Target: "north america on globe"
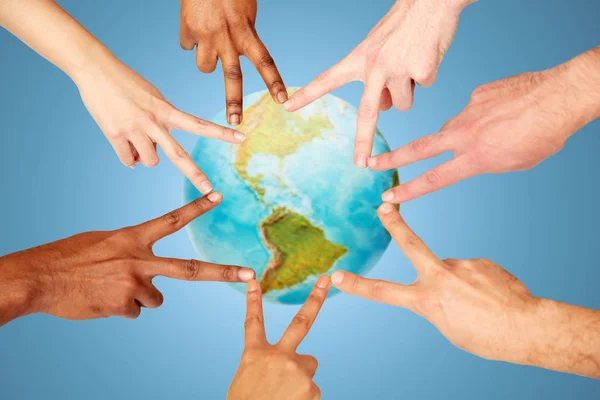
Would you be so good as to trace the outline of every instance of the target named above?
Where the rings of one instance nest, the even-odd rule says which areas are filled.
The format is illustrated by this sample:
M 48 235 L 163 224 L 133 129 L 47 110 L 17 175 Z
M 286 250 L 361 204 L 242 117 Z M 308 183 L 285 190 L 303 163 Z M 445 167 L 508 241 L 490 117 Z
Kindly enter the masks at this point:
M 289 113 L 273 101 L 267 90 L 244 97 L 244 119 L 237 129 L 247 135 L 246 141 L 238 145 L 202 138 L 198 140 L 192 155 L 195 162 L 210 178 L 214 187 L 223 194 L 223 201 L 217 208 L 193 221 L 189 226 L 191 240 L 203 259 L 211 262 L 249 267 L 255 270 L 265 299 L 278 303 L 297 304 L 304 302 L 318 277 L 340 269 L 363 275 L 377 263 L 390 241 L 390 237 L 377 216 L 376 209 L 381 203 L 381 193 L 399 183 L 397 171 L 374 171 L 358 168 L 352 163 L 357 112 L 355 107 L 332 95 L 327 95 L 295 113 Z M 378 130 L 374 139 L 373 155 L 389 151 L 389 146 Z M 201 195 L 187 179 L 184 185 L 184 203 Z M 212 122 L 226 126 L 226 113 L 223 109 Z M 231 284 L 238 289 L 244 291 L 243 284 Z

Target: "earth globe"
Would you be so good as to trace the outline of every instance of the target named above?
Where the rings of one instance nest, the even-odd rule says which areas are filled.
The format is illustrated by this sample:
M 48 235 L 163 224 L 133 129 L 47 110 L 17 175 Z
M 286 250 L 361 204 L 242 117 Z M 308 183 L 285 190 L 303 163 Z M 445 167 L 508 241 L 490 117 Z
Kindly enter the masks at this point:
M 353 162 L 357 109 L 334 95 L 326 95 L 299 111 L 289 113 L 273 101 L 267 90 L 244 96 L 244 119 L 237 129 L 248 136 L 242 144 L 232 144 L 200 137 L 192 153 L 193 159 L 211 180 L 214 188 L 222 193 L 223 201 L 218 207 L 196 219 L 187 228 L 195 248 L 206 261 L 254 268 L 265 299 L 276 303 L 295 304 L 304 302 L 317 279 L 336 270 L 345 270 L 361 275 L 367 273 L 383 254 L 391 239 L 377 216 L 377 208 L 381 203 L 381 193 L 399 183 L 397 171 L 373 171 L 356 167 Z M 389 145 L 378 130 L 374 139 L 373 154 L 390 151 Z M 184 184 L 184 203 L 201 196 L 199 192 L 187 179 Z M 212 121 L 226 126 L 226 113 L 224 109 Z M 245 292 L 245 284 L 233 283 L 234 288 Z

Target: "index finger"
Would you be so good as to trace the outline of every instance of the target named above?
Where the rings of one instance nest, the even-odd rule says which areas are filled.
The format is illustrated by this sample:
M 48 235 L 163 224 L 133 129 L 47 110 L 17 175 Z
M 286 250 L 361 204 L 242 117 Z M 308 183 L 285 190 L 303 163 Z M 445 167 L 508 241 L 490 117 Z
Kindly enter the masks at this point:
M 218 192 L 213 192 L 206 196 L 197 199 L 178 209 L 172 211 L 160 217 L 138 225 L 133 228 L 141 239 L 148 244 L 152 244 L 161 239 L 181 229 L 199 216 L 209 211 L 218 205 L 222 200 L 222 195 Z
M 233 129 L 216 124 L 202 119 L 177 109 L 173 107 L 166 119 L 166 122 L 170 130 L 177 129 L 197 135 L 209 138 L 221 140 L 230 143 L 239 144 L 245 140 L 245 135 L 242 133 Z
M 267 344 L 264 322 L 262 303 L 262 294 L 260 286 L 256 280 L 248 281 L 246 300 L 247 300 L 247 307 L 246 316 L 244 324 L 245 330 L 245 347 L 256 347 Z
M 296 92 L 290 97 L 288 101 L 284 103 L 284 109 L 289 112 L 295 111 L 309 104 L 328 93 L 349 82 L 355 80 L 356 66 L 346 58 L 327 70 L 323 72 L 307 85 Z
M 286 89 L 276 65 L 273 59 L 265 46 L 256 34 L 252 40 L 251 38 L 251 43 L 245 52 L 245 54 L 255 67 L 264 81 L 273 99 L 280 104 L 283 104 L 288 98 Z
M 321 276 L 317 281 L 306 301 L 296 315 L 278 343 L 281 346 L 295 351 L 299 344 L 304 340 L 317 316 L 324 302 L 330 287 L 331 281 L 329 276 Z
M 431 268 L 438 266 L 441 262 L 425 244 L 408 226 L 405 222 L 402 217 L 392 204 L 388 203 L 384 203 L 379 208 L 378 213 L 383 224 L 397 244 L 414 266 L 419 273 Z

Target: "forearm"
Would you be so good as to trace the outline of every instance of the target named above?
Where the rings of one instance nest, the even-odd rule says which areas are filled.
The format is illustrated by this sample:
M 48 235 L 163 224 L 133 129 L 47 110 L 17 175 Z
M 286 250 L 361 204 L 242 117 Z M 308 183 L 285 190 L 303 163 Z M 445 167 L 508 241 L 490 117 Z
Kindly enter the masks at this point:
M 600 117 L 600 47 L 596 47 L 554 68 L 564 91 L 565 111 L 575 122 L 578 128 L 582 127 L 593 120 Z
M 33 307 L 35 295 L 35 285 L 32 285 L 31 278 L 24 272 L 24 268 L 20 268 L 17 261 L 18 257 L 9 256 L 0 257 L 0 327 L 13 320 L 33 312 Z
M 529 348 L 522 356 L 521 363 L 553 370 L 581 375 L 600 379 L 600 311 L 598 311 L 548 300 L 541 300 L 536 317 L 532 319 L 528 338 Z
M 34 50 L 66 73 L 74 79 L 78 72 L 87 68 L 97 58 L 115 58 L 108 49 L 71 16 L 52 0 L 0 0 L 0 24 Z

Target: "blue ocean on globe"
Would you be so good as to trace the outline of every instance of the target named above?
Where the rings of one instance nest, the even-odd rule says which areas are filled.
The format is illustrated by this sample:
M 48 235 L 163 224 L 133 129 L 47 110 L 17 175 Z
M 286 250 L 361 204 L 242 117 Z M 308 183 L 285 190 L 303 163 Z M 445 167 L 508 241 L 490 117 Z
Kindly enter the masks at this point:
M 211 139 L 199 138 L 192 154 L 194 160 L 210 179 L 214 188 L 223 194 L 223 201 L 218 207 L 193 221 L 187 228 L 193 244 L 203 260 L 216 263 L 245 266 L 255 270 L 266 300 L 287 304 L 303 303 L 319 276 L 341 270 L 363 275 L 375 265 L 389 244 L 390 237 L 378 218 L 376 210 L 381 203 L 381 193 L 398 183 L 397 171 L 373 171 L 356 167 L 353 162 L 357 109 L 334 95 L 327 95 L 295 113 L 288 113 L 271 99 L 267 90 L 244 96 L 244 117 L 238 130 L 248 135 L 244 143 L 237 145 Z M 373 154 L 388 152 L 391 148 L 378 130 L 374 139 Z M 187 179 L 184 184 L 183 199 L 186 204 L 201 195 Z M 224 109 L 212 121 L 218 124 L 227 125 Z M 245 291 L 245 284 L 231 284 L 239 291 Z

